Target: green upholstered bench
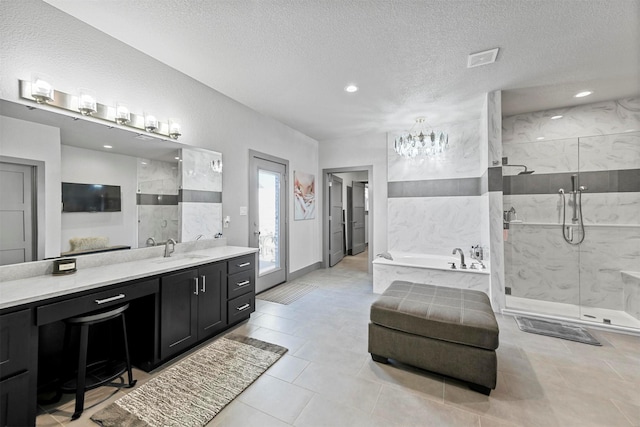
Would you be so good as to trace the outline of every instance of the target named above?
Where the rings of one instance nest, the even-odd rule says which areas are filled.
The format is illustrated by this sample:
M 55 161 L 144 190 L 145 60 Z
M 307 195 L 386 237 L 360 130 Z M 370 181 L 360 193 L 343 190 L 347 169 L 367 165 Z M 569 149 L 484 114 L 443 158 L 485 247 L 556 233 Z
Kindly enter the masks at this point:
M 385 363 L 390 359 L 467 382 L 471 389 L 488 395 L 496 387 L 497 367 L 496 350 L 499 344 L 499 328 L 487 294 L 480 291 L 437 286 L 395 280 L 371 307 L 369 330 L 369 350 L 374 361 Z

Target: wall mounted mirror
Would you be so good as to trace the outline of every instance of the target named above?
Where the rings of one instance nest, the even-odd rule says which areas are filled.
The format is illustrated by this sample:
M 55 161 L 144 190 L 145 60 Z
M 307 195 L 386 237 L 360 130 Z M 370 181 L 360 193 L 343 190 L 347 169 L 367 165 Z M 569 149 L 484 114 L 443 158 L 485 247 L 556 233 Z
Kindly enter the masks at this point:
M 21 197 L 33 202 L 34 212 L 20 212 L 25 227 L 14 234 L 32 234 L 32 247 L 0 247 L 0 265 L 100 250 L 131 249 L 161 244 L 170 238 L 180 241 L 215 238 L 222 230 L 222 155 L 217 152 L 191 147 L 161 136 L 138 132 L 100 121 L 55 112 L 29 105 L 0 100 L 0 116 L 3 131 L 0 135 L 0 159 L 3 177 L 18 176 L 9 169 L 21 164 L 28 168 L 23 175 L 32 179 L 25 197 L 25 183 L 20 180 L 11 188 L 7 179 L 2 179 L 2 199 Z M 103 209 L 75 199 L 81 205 L 73 207 L 63 205 L 61 201 L 81 197 L 66 189 L 62 195 L 63 183 L 86 184 L 89 189 L 104 185 L 119 189 L 120 198 L 116 208 Z M 1 206 L 0 214 L 5 225 L 12 214 L 7 214 L 6 206 Z

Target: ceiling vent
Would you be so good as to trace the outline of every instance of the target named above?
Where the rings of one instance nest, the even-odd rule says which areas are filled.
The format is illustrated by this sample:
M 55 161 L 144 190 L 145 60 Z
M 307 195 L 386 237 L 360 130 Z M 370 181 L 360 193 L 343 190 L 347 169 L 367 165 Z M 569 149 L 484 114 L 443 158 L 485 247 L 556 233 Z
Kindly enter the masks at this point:
M 471 68 L 488 64 L 495 62 L 498 54 L 499 48 L 489 50 L 475 53 L 469 55 L 468 58 L 467 68 Z

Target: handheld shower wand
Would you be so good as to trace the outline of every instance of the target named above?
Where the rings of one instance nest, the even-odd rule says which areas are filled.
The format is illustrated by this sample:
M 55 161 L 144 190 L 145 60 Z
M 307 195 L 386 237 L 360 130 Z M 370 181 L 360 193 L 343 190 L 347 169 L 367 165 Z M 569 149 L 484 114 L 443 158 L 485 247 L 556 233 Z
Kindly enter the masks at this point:
M 558 189 L 562 199 L 563 218 L 562 223 L 562 231 L 564 240 L 571 245 L 579 245 L 584 241 L 585 235 L 584 225 L 582 211 L 582 205 L 581 200 L 582 192 L 587 190 L 587 188 L 583 186 L 578 186 L 578 174 L 572 174 L 571 179 L 571 183 L 572 191 L 569 193 L 574 196 L 572 205 L 573 209 L 572 225 L 566 226 L 566 207 L 565 192 L 563 188 Z M 580 240 L 574 243 L 574 229 L 573 224 L 579 224 L 581 235 Z

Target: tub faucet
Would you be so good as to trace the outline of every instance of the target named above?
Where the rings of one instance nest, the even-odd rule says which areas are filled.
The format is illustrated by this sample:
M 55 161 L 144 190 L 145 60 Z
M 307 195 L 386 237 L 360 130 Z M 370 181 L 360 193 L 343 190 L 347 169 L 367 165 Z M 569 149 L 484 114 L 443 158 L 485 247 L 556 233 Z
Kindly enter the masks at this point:
M 176 241 L 174 239 L 170 238 L 165 242 L 165 248 L 164 257 L 170 257 L 172 252 L 174 252 L 175 248 Z M 169 244 L 171 244 L 171 249 L 169 249 Z
M 454 255 L 457 253 L 461 254 L 460 255 L 460 259 L 461 269 L 466 269 L 467 267 L 465 263 L 464 254 L 461 248 L 455 248 L 452 252 L 453 256 Z

